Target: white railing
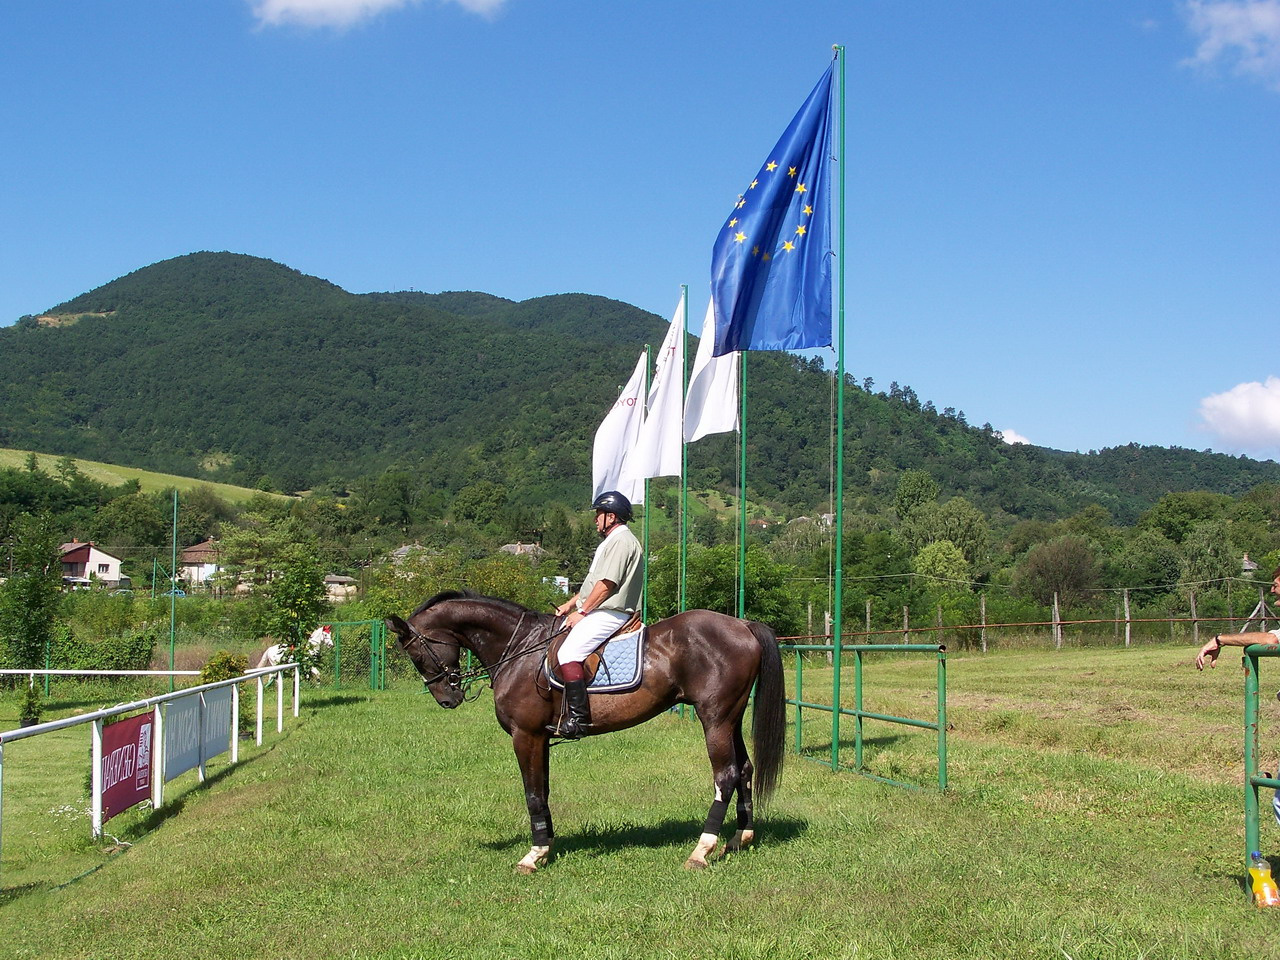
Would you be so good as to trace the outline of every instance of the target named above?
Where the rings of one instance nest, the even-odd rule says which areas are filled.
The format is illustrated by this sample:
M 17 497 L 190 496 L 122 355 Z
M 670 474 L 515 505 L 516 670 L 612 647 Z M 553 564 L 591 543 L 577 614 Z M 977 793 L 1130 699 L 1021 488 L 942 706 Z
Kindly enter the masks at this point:
M 292 695 L 292 712 L 294 717 L 299 716 L 300 673 L 297 663 L 286 663 L 274 667 L 249 670 L 243 676 L 193 687 L 99 710 L 7 731 L 0 732 L 0 849 L 2 849 L 4 747 L 17 741 L 88 723 L 93 723 L 92 740 L 92 828 L 94 837 L 102 835 L 102 731 L 105 720 L 122 714 L 154 709 L 156 725 L 153 743 L 164 745 L 163 724 L 165 711 L 155 708 L 170 701 L 196 694 L 203 698 L 205 691 L 231 687 L 231 716 L 230 763 L 238 762 L 238 725 L 240 684 L 255 681 L 257 695 L 256 710 L 256 745 L 262 745 L 264 694 L 264 679 L 290 670 L 293 674 Z M 152 779 L 152 805 L 157 810 L 163 805 L 163 755 L 151 768 L 161 773 Z M 284 700 L 284 682 L 276 684 L 277 732 L 283 732 Z M 205 764 L 203 754 L 198 767 L 199 782 L 205 781 Z M 86 671 L 92 674 L 135 673 L 130 671 Z M 26 674 L 32 670 L 3 671 Z

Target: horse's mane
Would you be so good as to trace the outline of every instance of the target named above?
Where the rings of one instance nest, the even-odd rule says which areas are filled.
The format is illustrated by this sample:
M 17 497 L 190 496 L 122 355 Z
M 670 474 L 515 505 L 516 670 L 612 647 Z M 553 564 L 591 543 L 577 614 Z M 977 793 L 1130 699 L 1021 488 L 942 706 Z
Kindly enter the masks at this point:
M 480 594 L 464 589 L 442 591 L 433 596 L 418 607 L 410 616 L 416 616 L 437 604 L 452 600 L 472 600 L 505 606 L 519 611 L 527 609 L 518 604 L 504 599 Z

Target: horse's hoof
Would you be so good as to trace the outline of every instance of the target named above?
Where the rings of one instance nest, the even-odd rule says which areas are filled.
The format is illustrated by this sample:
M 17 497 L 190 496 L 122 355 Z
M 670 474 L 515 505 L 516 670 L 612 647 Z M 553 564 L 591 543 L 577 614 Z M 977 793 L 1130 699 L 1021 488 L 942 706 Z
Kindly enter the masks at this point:
M 684 864 L 684 869 L 691 871 L 696 871 L 705 870 L 708 865 L 706 861 L 689 857 Z
M 520 875 L 532 875 L 536 873 L 537 867 L 523 862 L 516 864 L 515 872 Z

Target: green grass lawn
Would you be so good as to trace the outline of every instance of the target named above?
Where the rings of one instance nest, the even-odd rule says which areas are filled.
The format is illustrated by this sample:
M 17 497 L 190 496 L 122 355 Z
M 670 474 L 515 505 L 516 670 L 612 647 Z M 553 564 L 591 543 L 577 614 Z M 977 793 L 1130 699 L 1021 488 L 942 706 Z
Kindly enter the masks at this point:
M 710 801 L 709 774 L 698 723 L 669 715 L 631 731 L 554 748 L 552 798 L 558 835 L 556 859 L 535 877 L 517 877 L 512 868 L 528 847 L 528 824 L 514 758 L 487 696 L 450 713 L 409 684 L 385 693 L 310 691 L 300 718 L 199 787 L 185 774 L 166 811 L 130 813 L 107 823 L 115 839 L 90 843 L 85 816 L 88 733 L 5 747 L 3 861 L 0 865 L 0 955 L 8 957 L 246 957 L 957 958 L 1252 958 L 1276 956 L 1280 916 L 1253 909 L 1242 891 L 1241 677 L 1234 661 L 1197 675 L 1189 648 L 1146 647 L 955 655 L 949 666 L 950 790 L 895 788 L 792 755 L 755 848 L 698 874 L 682 870 Z M 867 664 L 867 710 L 929 719 L 934 715 L 932 658 L 887 657 Z M 935 734 L 868 722 L 868 764 L 872 772 L 927 785 L 936 780 Z M 805 753 L 829 756 L 829 714 L 806 718 Z M 1267 705 L 1263 732 L 1273 744 L 1280 706 Z M 806 699 L 822 690 L 819 668 L 805 670 Z M 17 700 L 0 698 L 0 727 L 9 728 Z M 1264 822 L 1264 845 L 1280 853 L 1280 831 Z

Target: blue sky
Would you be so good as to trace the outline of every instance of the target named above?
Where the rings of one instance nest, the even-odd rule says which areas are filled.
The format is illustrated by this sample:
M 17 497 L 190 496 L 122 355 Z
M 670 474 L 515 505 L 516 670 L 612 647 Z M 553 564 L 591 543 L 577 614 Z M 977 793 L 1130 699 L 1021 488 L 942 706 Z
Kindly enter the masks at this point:
M 0 325 L 40 311 L 147 264 L 197 250 L 226 250 L 271 258 L 354 291 L 475 289 L 514 299 L 573 291 L 612 296 L 669 317 L 685 282 L 701 318 L 712 243 L 731 206 L 841 43 L 848 55 L 848 370 L 857 377 L 911 385 L 920 397 L 1044 446 L 1080 451 L 1134 442 L 1280 457 L 1280 370 L 1270 341 L 1280 316 L 1280 0 L 967 0 L 820 0 L 784 5 L 747 0 L 602 3 L 595 0 L 61 0 L 7 0 L 0 9 L 0 178 Z

